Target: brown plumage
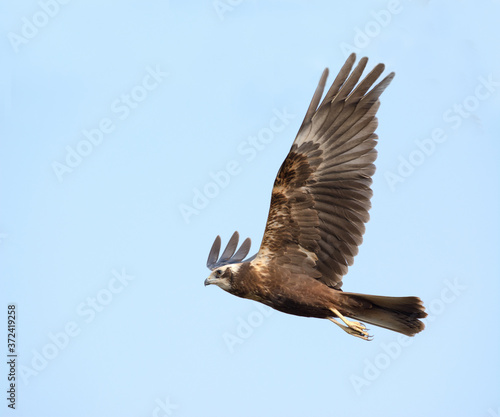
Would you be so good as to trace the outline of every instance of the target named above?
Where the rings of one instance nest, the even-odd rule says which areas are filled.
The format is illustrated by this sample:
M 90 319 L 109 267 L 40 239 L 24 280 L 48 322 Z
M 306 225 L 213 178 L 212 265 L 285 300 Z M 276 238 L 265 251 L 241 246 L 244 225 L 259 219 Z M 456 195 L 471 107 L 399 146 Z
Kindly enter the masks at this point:
M 328 318 L 351 335 L 370 340 L 364 324 L 346 319 L 346 316 L 411 336 L 424 329 L 424 325 L 419 319 L 427 315 L 420 299 L 416 297 L 388 297 L 342 292 L 342 280 L 358 251 L 369 215 L 372 177 L 375 171 L 377 112 L 380 104 L 379 97 L 394 77 L 393 72 L 373 87 L 385 67 L 380 63 L 360 82 L 368 58 L 362 58 L 354 69 L 355 56 L 353 53 L 347 60 L 320 104 L 329 70 L 324 71 L 296 138 L 277 175 L 272 192 L 270 210 L 262 243 L 258 253 L 244 262 L 250 248 L 250 239 L 246 239 L 237 252 L 238 232 L 234 234 L 220 258 L 220 236 L 216 238 L 206 265 L 213 271 L 204 285 L 214 284 L 237 296 L 258 301 L 285 313 L 309 317 Z

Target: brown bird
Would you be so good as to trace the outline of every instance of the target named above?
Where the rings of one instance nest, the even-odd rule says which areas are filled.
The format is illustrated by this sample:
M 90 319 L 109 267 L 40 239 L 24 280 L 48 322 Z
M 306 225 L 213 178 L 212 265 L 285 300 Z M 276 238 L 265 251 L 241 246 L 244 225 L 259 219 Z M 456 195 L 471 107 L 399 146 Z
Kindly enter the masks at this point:
M 301 316 L 329 319 L 351 335 L 367 340 L 371 339 L 364 324 L 347 318 L 358 320 L 411 336 L 423 330 L 425 324 L 418 319 L 428 316 L 419 297 L 391 297 L 342 292 L 342 280 L 358 251 L 369 215 L 372 177 L 375 171 L 377 112 L 380 104 L 379 97 L 395 76 L 392 72 L 372 88 L 386 67 L 379 63 L 364 79 L 360 80 L 368 59 L 363 57 L 352 71 L 356 56 L 351 54 L 320 104 L 329 70 L 324 70 L 297 136 L 275 179 L 267 223 L 261 247 L 256 255 L 244 260 L 250 249 L 250 239 L 246 239 L 236 253 L 239 236 L 236 231 L 219 259 L 221 240 L 217 235 L 206 264 L 213 272 L 205 281 L 205 285 L 214 284 L 233 295 L 257 301 L 285 313 Z

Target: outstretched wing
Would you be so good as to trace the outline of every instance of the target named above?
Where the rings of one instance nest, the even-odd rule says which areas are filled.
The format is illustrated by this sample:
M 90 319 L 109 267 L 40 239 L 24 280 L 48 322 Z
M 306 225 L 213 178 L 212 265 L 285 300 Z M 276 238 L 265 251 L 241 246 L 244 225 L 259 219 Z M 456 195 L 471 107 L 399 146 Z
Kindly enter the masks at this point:
M 297 136 L 287 157 L 279 170 L 273 188 L 269 215 L 262 243 L 255 262 L 287 269 L 296 274 L 305 274 L 320 280 L 332 288 L 341 289 L 342 279 L 358 251 L 369 215 L 372 177 L 374 171 L 377 120 L 375 116 L 380 104 L 379 97 L 394 77 L 393 72 L 372 88 L 384 69 L 384 64 L 379 64 L 359 83 L 368 58 L 362 58 L 354 69 L 355 55 L 351 54 L 320 104 L 329 69 L 324 71 Z
M 219 259 L 219 254 L 221 246 L 221 240 L 220 236 L 217 236 L 210 251 L 207 261 L 207 266 L 210 270 L 214 270 L 222 266 L 229 264 L 242 262 L 249 252 L 251 245 L 251 239 L 249 238 L 245 239 L 238 250 L 236 251 L 239 239 L 239 234 L 236 230 L 232 236 L 220 258 Z M 247 261 L 253 260 L 256 255 L 246 260 Z

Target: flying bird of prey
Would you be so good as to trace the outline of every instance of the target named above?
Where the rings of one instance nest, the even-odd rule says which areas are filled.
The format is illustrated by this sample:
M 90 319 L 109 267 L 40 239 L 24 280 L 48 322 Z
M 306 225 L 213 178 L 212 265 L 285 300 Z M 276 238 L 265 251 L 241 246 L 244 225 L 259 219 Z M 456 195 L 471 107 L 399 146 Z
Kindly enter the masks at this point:
M 374 86 L 385 67 L 380 63 L 361 80 L 368 58 L 362 58 L 353 70 L 356 57 L 351 54 L 321 102 L 329 70 L 324 70 L 296 138 L 275 179 L 267 223 L 261 246 L 257 254 L 245 260 L 250 248 L 250 239 L 246 239 L 237 251 L 239 236 L 235 231 L 220 259 L 221 238 L 217 236 L 208 257 L 207 266 L 213 271 L 205 281 L 205 285 L 215 284 L 224 290 L 239 297 L 255 300 L 282 312 L 294 315 L 329 319 L 349 334 L 367 340 L 371 339 L 364 324 L 355 319 L 410 336 L 424 330 L 424 323 L 418 319 L 426 317 L 424 306 L 418 297 L 391 297 L 342 292 L 342 280 L 358 251 L 369 215 L 372 177 L 375 171 L 377 112 L 380 104 L 379 97 L 395 76 L 392 72 Z

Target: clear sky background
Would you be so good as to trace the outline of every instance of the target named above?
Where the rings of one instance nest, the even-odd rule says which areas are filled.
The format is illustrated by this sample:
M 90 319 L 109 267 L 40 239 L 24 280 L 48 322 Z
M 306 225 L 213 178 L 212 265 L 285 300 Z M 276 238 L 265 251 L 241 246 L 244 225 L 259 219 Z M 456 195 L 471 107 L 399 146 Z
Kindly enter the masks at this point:
M 41 0 L 3 3 L 1 16 L 0 117 L 0 237 L 1 385 L 2 399 L 7 392 L 7 305 L 16 303 L 17 400 L 15 412 L 0 400 L 0 416 L 357 416 L 499 416 L 500 399 L 499 332 L 499 111 L 500 105 L 499 2 L 391 0 L 346 2 L 312 1 L 69 1 Z M 429 311 L 426 331 L 411 339 L 371 325 L 372 343 L 349 336 L 328 321 L 287 316 L 202 284 L 209 273 L 204 264 L 215 236 L 220 233 L 224 245 L 235 230 L 254 241 L 253 254 L 258 248 L 264 231 L 273 180 L 291 145 L 324 67 L 331 68 L 330 82 L 351 50 L 370 57 L 368 68 L 382 61 L 397 77 L 383 95 L 379 116 L 379 153 L 370 221 L 358 257 L 344 280 L 344 290 L 393 296 L 419 295 Z

